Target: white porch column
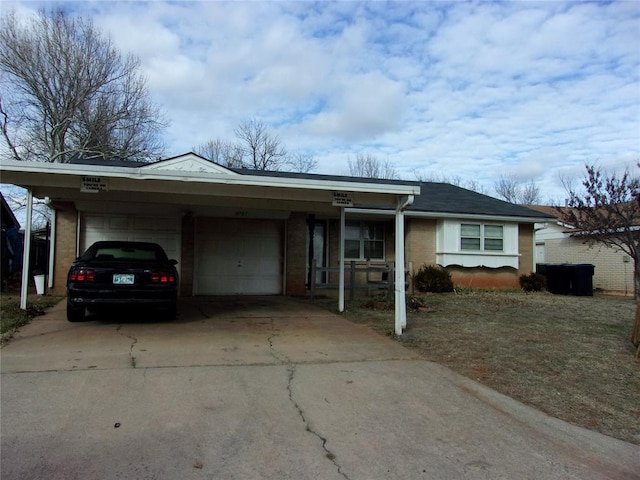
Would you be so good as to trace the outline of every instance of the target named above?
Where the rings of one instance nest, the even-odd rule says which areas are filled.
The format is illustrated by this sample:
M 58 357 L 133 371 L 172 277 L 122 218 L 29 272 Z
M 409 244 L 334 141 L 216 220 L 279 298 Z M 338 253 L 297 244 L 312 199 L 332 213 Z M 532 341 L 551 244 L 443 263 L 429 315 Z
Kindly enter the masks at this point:
M 395 219 L 395 277 L 394 281 L 395 291 L 395 331 L 396 335 L 402 335 L 403 329 L 407 327 L 406 304 L 405 281 L 405 239 L 404 210 L 413 203 L 414 197 L 409 196 L 400 198 L 397 205 Z
M 344 245 L 345 241 L 345 208 L 341 206 L 340 213 L 340 223 L 339 246 L 339 303 L 338 308 L 341 313 L 345 310 L 345 262 L 344 257 L 345 253 L 345 249 Z
M 31 239 L 32 208 L 33 198 L 33 194 L 31 189 L 27 189 L 27 200 L 26 221 L 24 237 L 22 274 L 21 281 L 21 289 L 20 308 L 26 311 L 27 305 L 27 299 L 29 282 Z
M 55 251 L 56 229 L 56 219 L 57 213 L 55 208 L 51 207 L 50 231 L 49 238 L 49 256 L 48 271 L 49 275 L 48 282 L 48 287 L 49 289 L 53 288 L 54 284 Z
M 406 328 L 406 309 L 405 286 L 405 270 L 404 266 L 405 262 L 404 219 L 404 213 L 398 208 L 395 219 L 395 238 L 396 242 L 395 251 L 395 277 L 394 281 L 395 289 L 395 331 L 396 335 L 402 335 L 403 328 Z

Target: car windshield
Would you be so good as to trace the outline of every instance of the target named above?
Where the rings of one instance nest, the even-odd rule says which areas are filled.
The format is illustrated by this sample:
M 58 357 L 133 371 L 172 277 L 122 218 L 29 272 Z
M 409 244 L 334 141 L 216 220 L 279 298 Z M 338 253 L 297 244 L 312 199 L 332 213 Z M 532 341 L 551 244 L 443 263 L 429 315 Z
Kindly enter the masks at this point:
M 167 261 L 167 258 L 163 251 L 154 245 L 129 245 L 123 246 L 106 245 L 99 246 L 86 252 L 84 258 L 87 260 L 91 259 L 96 260 L 116 260 L 139 261 Z

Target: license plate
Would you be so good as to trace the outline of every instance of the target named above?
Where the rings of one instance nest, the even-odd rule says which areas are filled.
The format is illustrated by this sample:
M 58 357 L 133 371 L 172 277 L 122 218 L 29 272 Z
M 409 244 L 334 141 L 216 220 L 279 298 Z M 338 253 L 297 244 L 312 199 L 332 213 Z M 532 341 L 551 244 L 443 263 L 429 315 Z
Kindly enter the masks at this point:
M 134 280 L 135 278 L 133 274 L 114 274 L 113 277 L 113 284 L 124 285 L 129 285 L 134 284 Z

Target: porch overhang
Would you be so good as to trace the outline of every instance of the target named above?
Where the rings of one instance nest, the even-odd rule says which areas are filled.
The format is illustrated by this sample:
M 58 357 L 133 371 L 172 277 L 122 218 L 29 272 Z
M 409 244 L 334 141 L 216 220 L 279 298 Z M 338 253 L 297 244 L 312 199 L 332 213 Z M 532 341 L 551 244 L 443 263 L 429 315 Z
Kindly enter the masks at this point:
M 48 197 L 51 201 L 108 202 L 135 202 L 188 205 L 228 204 L 230 199 L 276 209 L 300 210 L 309 209 L 312 204 L 321 211 L 338 211 L 338 207 L 333 206 L 334 192 L 347 192 L 351 194 L 354 206 L 375 204 L 395 207 L 400 197 L 418 194 L 420 190 L 419 185 L 399 182 L 379 183 L 364 181 L 348 181 L 306 178 L 273 177 L 260 175 L 234 175 L 215 173 L 88 165 L 3 161 L 0 165 L 2 173 L 2 183 L 9 183 L 29 189 L 36 198 Z M 86 193 L 80 190 L 84 177 L 98 177 L 107 187 L 102 191 Z
M 47 198 L 55 206 L 57 202 L 73 202 L 79 211 L 93 209 L 131 208 L 132 204 L 149 204 L 165 206 L 174 213 L 191 214 L 211 208 L 236 207 L 295 212 L 323 213 L 341 218 L 341 237 L 344 238 L 344 221 L 346 208 L 365 208 L 372 205 L 392 209 L 396 217 L 396 233 L 399 237 L 396 260 L 404 263 L 404 209 L 416 195 L 420 195 L 420 185 L 416 182 L 386 181 L 309 175 L 296 177 L 242 174 L 231 172 L 213 172 L 174 170 L 112 166 L 108 165 L 58 164 L 9 161 L 2 161 L 0 165 L 1 181 L 28 189 L 26 237 L 30 239 L 31 231 L 30 219 L 32 198 Z M 403 292 L 396 291 L 396 330 L 398 334 L 406 324 L 406 309 Z M 344 310 L 344 250 L 340 255 L 342 279 L 340 310 Z M 26 295 L 27 275 L 23 272 L 21 307 L 26 309 Z M 93 191 L 86 191 L 87 176 L 99 186 Z M 346 194 L 347 203 L 336 202 L 336 193 Z M 25 255 L 24 269 L 28 272 L 28 255 Z M 396 285 L 404 285 L 404 279 Z

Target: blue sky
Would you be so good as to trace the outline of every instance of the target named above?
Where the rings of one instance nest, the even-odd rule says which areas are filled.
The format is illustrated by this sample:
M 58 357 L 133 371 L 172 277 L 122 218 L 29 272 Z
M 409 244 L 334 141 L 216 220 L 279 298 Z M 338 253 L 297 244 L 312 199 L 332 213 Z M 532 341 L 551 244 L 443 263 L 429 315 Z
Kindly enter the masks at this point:
M 94 2 L 64 3 L 67 9 L 93 18 L 122 51 L 139 55 L 150 92 L 172 123 L 166 133 L 167 155 L 181 154 L 212 138 L 233 139 L 233 129 L 242 121 L 254 116 L 269 125 L 289 149 L 312 154 L 318 161 L 318 173 L 348 174 L 348 159 L 359 153 L 370 153 L 393 163 L 403 178 L 452 176 L 484 185 L 490 195 L 499 175 L 512 175 L 526 182 L 533 180 L 541 188 L 543 200 L 562 201 L 565 192 L 559 177 L 582 178 L 585 163 L 595 163 L 610 171 L 633 168 L 640 159 L 640 1 L 603 2 L 317 2 Z M 2 9 L 12 7 L 25 14 L 42 6 L 42 2 L 3 2 Z

